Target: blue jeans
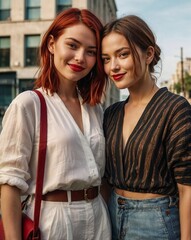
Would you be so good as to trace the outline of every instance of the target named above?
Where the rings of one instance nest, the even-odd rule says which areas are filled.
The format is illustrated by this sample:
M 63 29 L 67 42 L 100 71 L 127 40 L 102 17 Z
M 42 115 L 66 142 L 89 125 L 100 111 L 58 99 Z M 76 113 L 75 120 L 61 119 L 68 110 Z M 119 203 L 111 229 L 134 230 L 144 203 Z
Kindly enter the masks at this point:
M 122 197 L 113 191 L 109 203 L 109 209 L 112 225 L 112 240 L 176 240 L 180 239 L 179 209 L 178 208 L 178 199 L 173 197 L 161 197 L 152 199 L 140 200 L 135 200 Z

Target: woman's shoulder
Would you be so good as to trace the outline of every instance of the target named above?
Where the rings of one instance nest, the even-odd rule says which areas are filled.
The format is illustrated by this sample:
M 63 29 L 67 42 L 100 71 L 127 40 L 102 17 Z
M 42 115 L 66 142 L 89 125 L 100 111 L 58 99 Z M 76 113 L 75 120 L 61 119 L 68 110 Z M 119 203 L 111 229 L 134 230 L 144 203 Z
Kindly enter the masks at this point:
M 17 95 L 13 100 L 12 103 L 15 104 L 22 104 L 20 105 L 25 104 L 23 105 L 28 104 L 36 98 L 34 97 L 35 95 L 34 91 L 30 90 L 28 90 L 23 92 L 22 92 Z
M 181 108 L 186 108 L 191 109 L 191 105 L 190 104 L 186 98 L 178 94 L 176 94 L 170 91 L 166 91 L 166 95 L 165 100 L 166 98 L 166 104 L 167 102 L 166 106 L 171 109 L 176 108 L 179 106 L 183 107 Z
M 12 101 L 8 107 L 7 112 L 6 110 L 6 115 L 10 114 L 13 115 L 13 114 L 18 115 L 23 115 L 34 116 L 35 112 L 39 110 L 36 109 L 40 109 L 40 103 L 39 99 L 37 95 L 34 91 L 30 90 L 27 90 L 17 95 Z
M 117 102 L 111 105 L 107 108 L 106 109 L 104 112 L 104 124 L 108 124 L 113 121 L 115 122 L 116 119 L 118 119 L 119 115 L 121 112 L 125 104 L 125 101 L 121 101 Z
M 35 92 L 36 91 L 31 90 L 27 90 L 17 95 L 13 100 L 11 104 L 12 105 L 17 105 L 25 108 L 36 105 L 37 103 L 39 106 L 39 98 Z M 45 95 L 45 92 L 41 89 L 37 89 L 44 95 Z
M 108 107 L 106 109 L 104 113 L 104 115 L 111 114 L 115 113 L 119 111 L 124 107 L 125 101 L 120 101 L 115 103 L 114 103 Z
M 3 120 L 2 122 L 3 126 L 8 125 L 14 125 L 20 126 L 21 123 L 24 124 L 24 122 L 34 122 L 37 115 L 36 113 L 39 112 L 40 107 L 40 103 L 37 96 L 34 91 L 29 91 L 29 90 L 21 93 L 16 96 L 8 107 L 4 115 Z
M 157 109 L 158 115 L 159 116 L 160 114 L 161 118 L 162 119 L 163 119 L 171 124 L 173 124 L 178 121 L 184 119 L 184 121 L 191 121 L 189 120 L 191 117 L 191 106 L 187 99 L 184 97 L 180 95 L 173 93 L 166 88 L 164 89 L 160 89 L 158 93 L 158 96 L 156 97 L 154 102 L 151 103 L 153 104 L 149 111 L 153 112 L 156 111 L 153 109 Z

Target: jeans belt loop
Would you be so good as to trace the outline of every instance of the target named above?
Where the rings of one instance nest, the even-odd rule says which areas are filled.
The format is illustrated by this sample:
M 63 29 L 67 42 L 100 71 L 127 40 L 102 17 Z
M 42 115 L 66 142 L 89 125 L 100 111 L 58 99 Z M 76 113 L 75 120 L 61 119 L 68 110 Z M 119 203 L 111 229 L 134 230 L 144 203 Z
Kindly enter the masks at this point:
M 169 196 L 169 201 L 170 199 L 169 206 L 169 207 L 174 206 L 178 205 L 177 204 L 177 198 L 175 197 Z

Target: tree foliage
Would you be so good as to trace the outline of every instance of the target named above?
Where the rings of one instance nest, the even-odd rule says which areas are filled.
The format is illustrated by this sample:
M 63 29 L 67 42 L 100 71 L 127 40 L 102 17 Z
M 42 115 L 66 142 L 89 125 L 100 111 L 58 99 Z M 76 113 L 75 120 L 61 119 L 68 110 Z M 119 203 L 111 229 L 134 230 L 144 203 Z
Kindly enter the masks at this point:
M 185 86 L 185 90 L 189 92 L 190 90 L 191 92 L 191 74 L 190 76 L 187 72 L 184 79 Z
M 185 91 L 189 93 L 190 91 L 191 93 L 191 75 L 188 74 L 188 72 L 185 73 L 184 81 L 184 85 Z M 176 82 L 178 83 L 174 83 L 173 88 L 177 94 L 180 94 L 182 90 L 182 82 Z
M 176 83 L 175 82 L 173 87 L 176 93 L 179 94 L 180 94 L 181 90 L 181 83 L 179 82 Z

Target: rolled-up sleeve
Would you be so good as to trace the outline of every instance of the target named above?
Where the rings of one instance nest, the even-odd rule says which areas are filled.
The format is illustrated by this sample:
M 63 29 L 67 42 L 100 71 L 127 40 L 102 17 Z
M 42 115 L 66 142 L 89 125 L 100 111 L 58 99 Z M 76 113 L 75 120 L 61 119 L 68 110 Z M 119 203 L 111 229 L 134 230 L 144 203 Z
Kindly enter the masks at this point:
M 4 116 L 2 124 L 3 128 L 0 137 L 0 184 L 8 184 L 12 186 L 17 186 L 24 193 L 28 188 L 27 180 L 30 178 L 29 165 L 32 149 L 32 145 L 33 147 L 32 141 L 34 130 L 34 117 L 27 115 L 26 109 L 18 99 L 15 99 L 11 104 L 7 110 Z

